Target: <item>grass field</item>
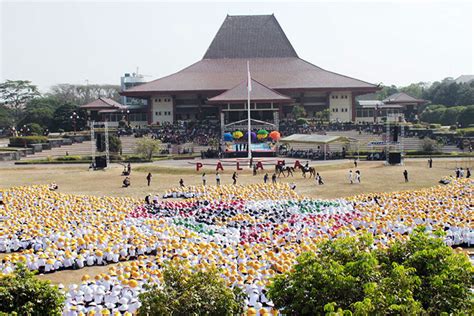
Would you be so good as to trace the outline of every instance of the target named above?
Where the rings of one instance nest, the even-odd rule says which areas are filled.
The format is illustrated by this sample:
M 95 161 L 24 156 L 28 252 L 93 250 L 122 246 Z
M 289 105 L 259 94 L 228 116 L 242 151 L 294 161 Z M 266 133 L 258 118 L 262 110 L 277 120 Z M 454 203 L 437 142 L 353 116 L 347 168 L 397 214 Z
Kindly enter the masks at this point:
M 197 173 L 192 166 L 183 161 L 178 163 L 184 166 L 179 168 L 169 166 L 159 162 L 148 164 L 132 164 L 131 187 L 122 189 L 122 166 L 115 164 L 105 171 L 88 171 L 87 165 L 45 165 L 23 166 L 0 165 L 0 188 L 23 185 L 57 183 L 60 192 L 78 194 L 109 196 L 124 196 L 143 197 L 148 194 L 162 194 L 169 188 L 177 186 L 180 179 L 184 180 L 185 185 L 196 185 L 201 184 L 201 173 L 206 171 L 208 184 L 215 184 L 215 171 L 211 169 L 204 169 Z M 462 162 L 448 159 L 435 160 L 432 170 L 428 168 L 425 159 L 407 161 L 404 166 L 386 166 L 381 162 L 359 162 L 358 168 L 361 172 L 362 184 L 350 184 L 347 178 L 349 169 L 355 170 L 352 163 L 348 161 L 325 165 L 315 165 L 317 171 L 323 178 L 325 185 L 320 186 L 316 185 L 314 179 L 303 179 L 300 173 L 295 173 L 294 177 L 287 178 L 281 177 L 278 181 L 295 183 L 297 187 L 296 191 L 301 195 L 314 198 L 336 198 L 354 195 L 366 192 L 372 192 L 408 190 L 436 185 L 440 178 L 454 174 L 454 167 L 461 166 L 466 167 L 473 163 L 466 159 Z M 238 184 L 246 184 L 258 182 L 263 182 L 264 172 L 260 171 L 257 176 L 253 176 L 250 170 L 246 169 L 239 172 Z M 234 170 L 227 166 L 220 179 L 223 184 L 232 183 L 231 176 Z M 145 178 L 148 172 L 152 172 L 153 176 L 151 187 L 147 187 Z M 402 173 L 404 169 L 408 169 L 410 182 L 405 184 Z M 268 169 L 270 178 L 274 170 Z

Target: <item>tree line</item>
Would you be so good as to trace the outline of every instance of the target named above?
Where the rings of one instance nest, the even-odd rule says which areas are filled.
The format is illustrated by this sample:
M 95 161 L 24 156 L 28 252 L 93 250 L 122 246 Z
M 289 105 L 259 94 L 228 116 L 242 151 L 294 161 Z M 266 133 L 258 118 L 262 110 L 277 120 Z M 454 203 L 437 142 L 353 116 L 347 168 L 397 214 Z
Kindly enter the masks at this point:
M 441 81 L 437 81 L 431 84 L 424 82 L 414 83 L 404 87 L 397 87 L 393 85 L 387 86 L 382 86 L 381 90 L 373 94 L 361 96 L 359 100 L 371 100 L 373 99 L 382 100 L 395 93 L 402 92 L 418 99 L 423 99 L 429 101 L 429 104 L 421 107 L 420 121 L 430 123 L 436 123 L 444 125 L 457 125 L 457 127 L 468 127 L 474 123 L 474 81 L 466 83 L 458 83 L 452 78 L 448 77 Z
M 107 97 L 119 101 L 120 86 L 112 85 L 85 85 L 59 84 L 51 87 L 48 93 L 42 94 L 38 90 L 37 86 L 26 80 L 8 80 L 0 84 L 0 129 L 9 129 L 14 127 L 18 130 L 25 128 L 35 134 L 40 134 L 45 130 L 57 132 L 60 131 L 71 131 L 73 127 L 71 116 L 74 112 L 77 114 L 76 125 L 77 130 L 84 129 L 86 122 L 86 113 L 79 108 L 80 105 L 86 104 L 100 97 Z

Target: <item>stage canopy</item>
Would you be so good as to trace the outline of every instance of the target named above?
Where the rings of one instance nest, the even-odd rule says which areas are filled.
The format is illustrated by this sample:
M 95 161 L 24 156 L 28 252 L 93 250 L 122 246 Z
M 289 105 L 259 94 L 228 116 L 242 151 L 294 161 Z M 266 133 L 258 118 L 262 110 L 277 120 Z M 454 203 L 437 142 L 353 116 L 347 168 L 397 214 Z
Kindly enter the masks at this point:
M 357 140 L 351 138 L 340 136 L 321 135 L 315 134 L 294 134 L 287 137 L 280 139 L 280 142 L 285 143 L 295 143 L 318 144 L 324 144 L 322 145 L 329 144 L 335 142 L 353 142 Z

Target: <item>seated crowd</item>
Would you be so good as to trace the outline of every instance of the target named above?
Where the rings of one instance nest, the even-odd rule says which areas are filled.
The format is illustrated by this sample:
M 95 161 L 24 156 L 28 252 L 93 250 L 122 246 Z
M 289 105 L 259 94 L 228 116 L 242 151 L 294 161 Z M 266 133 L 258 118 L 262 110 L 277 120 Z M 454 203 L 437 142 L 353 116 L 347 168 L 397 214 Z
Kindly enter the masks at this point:
M 182 144 L 190 142 L 194 142 L 196 144 L 208 147 L 210 139 L 220 139 L 220 125 L 212 123 L 208 121 L 203 122 L 183 122 L 171 124 L 165 124 L 158 127 L 154 127 L 151 133 L 152 137 L 160 140 L 164 143 L 177 144 Z
M 326 153 L 320 149 L 316 150 L 310 149 L 296 149 L 290 148 L 289 150 L 284 147 L 280 147 L 279 154 L 281 156 L 293 158 L 305 159 L 312 160 L 326 160 L 341 159 L 345 159 L 346 155 L 346 151 L 344 150 L 340 152 L 327 151 Z
M 222 268 L 221 275 L 231 287 L 241 287 L 247 295 L 246 302 L 248 308 L 262 315 L 277 313 L 268 297 L 266 288 L 274 275 L 290 270 L 298 255 L 307 251 L 315 251 L 319 241 L 367 232 L 374 236 L 375 246 L 383 247 L 395 239 L 405 239 L 414 228 L 422 224 L 428 231 L 443 230 L 446 243 L 450 245 L 474 245 L 472 179 L 454 179 L 450 184 L 421 190 L 360 195 L 349 198 L 328 201 L 308 199 L 299 196 L 285 184 L 238 186 L 231 185 L 179 187 L 166 192 L 194 196 L 185 200 L 164 201 L 157 197 L 147 197 L 146 202 L 124 197 L 110 198 L 71 195 L 49 190 L 48 186 L 17 187 L 2 191 L 3 203 L 0 207 L 0 252 L 6 253 L 0 260 L 0 274 L 12 272 L 17 262 L 23 262 L 29 269 L 47 273 L 65 269 L 79 269 L 89 266 L 117 263 L 95 277 L 83 276 L 81 282 L 62 289 L 66 294 L 65 315 L 102 314 L 132 315 L 141 306 L 137 296 L 144 291 L 144 285 L 161 281 L 163 264 L 171 260 L 192 271 L 206 270 L 215 267 Z

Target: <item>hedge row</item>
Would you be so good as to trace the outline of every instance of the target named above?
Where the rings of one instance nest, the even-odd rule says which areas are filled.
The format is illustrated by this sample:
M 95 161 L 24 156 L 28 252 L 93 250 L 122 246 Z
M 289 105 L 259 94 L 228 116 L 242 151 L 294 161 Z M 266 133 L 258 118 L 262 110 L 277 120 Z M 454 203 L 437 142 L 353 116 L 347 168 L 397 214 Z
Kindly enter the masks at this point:
M 19 137 L 11 137 L 9 140 L 10 145 L 13 147 L 23 147 L 26 145 L 43 143 L 47 143 L 48 142 L 48 138 L 44 136 L 23 136 Z

